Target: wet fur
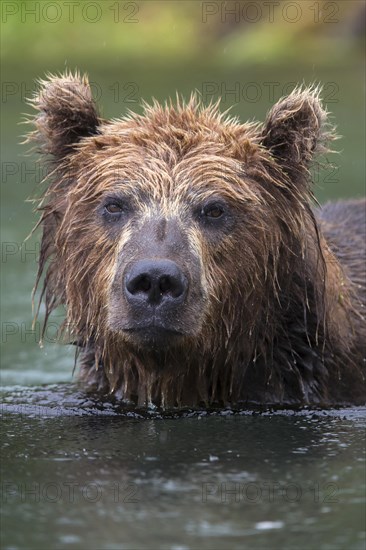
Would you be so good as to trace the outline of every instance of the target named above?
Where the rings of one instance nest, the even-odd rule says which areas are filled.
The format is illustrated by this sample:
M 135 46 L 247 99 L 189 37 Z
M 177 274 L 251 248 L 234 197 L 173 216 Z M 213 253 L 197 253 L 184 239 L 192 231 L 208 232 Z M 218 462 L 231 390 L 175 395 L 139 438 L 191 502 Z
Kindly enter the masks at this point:
M 29 140 L 38 143 L 50 166 L 48 184 L 40 203 L 43 234 L 37 286 L 44 274 L 41 298 L 46 304 L 46 319 L 60 303 L 66 306 L 65 326 L 71 339 L 79 346 L 80 379 L 86 386 L 139 405 L 153 403 L 160 406 L 233 405 L 253 403 L 278 404 L 340 404 L 365 402 L 365 323 L 365 201 L 327 205 L 323 211 L 314 210 L 309 167 L 318 153 L 324 153 L 334 134 L 320 101 L 318 89 L 298 89 L 275 105 L 263 124 L 242 124 L 219 113 L 217 104 L 204 107 L 195 96 L 186 104 L 178 99 L 175 104 L 145 106 L 143 115 L 132 114 L 118 121 L 101 121 L 85 76 L 67 74 L 44 81 L 33 103 L 37 111 Z M 185 336 L 177 346 L 164 350 L 146 350 L 109 328 L 107 306 L 118 259 L 134 228 L 126 227 L 123 234 L 114 239 L 104 233 L 90 214 L 97 208 L 101 196 L 114 187 L 119 177 L 124 189 L 133 196 L 142 218 L 148 215 L 148 205 L 156 203 L 162 216 L 187 219 L 190 205 L 217 191 L 230 205 L 236 216 L 234 228 L 218 244 L 204 238 L 195 225 L 186 228 L 190 246 L 201 268 L 205 305 L 194 336 Z M 162 225 L 156 235 L 165 235 Z

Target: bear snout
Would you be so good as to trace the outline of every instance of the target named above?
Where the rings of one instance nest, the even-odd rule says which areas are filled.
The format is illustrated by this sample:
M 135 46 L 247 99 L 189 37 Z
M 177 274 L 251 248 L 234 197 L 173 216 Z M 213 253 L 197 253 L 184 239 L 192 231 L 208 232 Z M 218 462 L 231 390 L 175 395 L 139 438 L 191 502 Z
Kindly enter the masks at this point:
M 166 259 L 162 260 L 148 259 L 138 261 L 132 265 L 126 274 L 124 280 L 124 291 L 127 301 L 132 308 L 137 307 L 148 307 L 168 304 L 172 307 L 176 307 L 182 303 L 186 296 L 188 288 L 188 281 L 176 262 Z
M 188 292 L 188 279 L 175 261 L 168 259 L 155 259 L 147 258 L 133 262 L 124 273 L 121 291 L 128 306 L 128 321 L 122 328 L 123 332 L 128 335 L 129 339 L 153 348 L 160 347 L 165 347 L 175 342 L 178 337 L 183 335 L 184 331 L 178 320 L 184 315 L 184 308 Z
M 200 258 L 192 253 L 192 247 L 185 227 L 176 220 L 153 216 L 133 231 L 120 251 L 115 270 L 115 274 L 110 293 L 108 323 L 110 329 L 124 336 L 130 343 L 154 347 L 158 341 L 165 346 L 175 346 L 182 337 L 196 335 L 201 329 L 206 305 L 200 266 Z

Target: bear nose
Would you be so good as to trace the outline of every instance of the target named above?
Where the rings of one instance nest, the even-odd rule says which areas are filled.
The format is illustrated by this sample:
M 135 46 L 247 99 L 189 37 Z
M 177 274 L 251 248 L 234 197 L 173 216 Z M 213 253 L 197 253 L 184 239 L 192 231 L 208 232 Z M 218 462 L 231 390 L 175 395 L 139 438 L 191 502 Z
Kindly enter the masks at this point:
M 168 260 L 142 260 L 135 263 L 128 272 L 125 277 L 125 294 L 128 301 L 132 304 L 143 301 L 153 305 L 158 305 L 163 302 L 168 300 L 181 302 L 184 298 L 188 287 L 187 280 L 182 271 L 174 261 Z

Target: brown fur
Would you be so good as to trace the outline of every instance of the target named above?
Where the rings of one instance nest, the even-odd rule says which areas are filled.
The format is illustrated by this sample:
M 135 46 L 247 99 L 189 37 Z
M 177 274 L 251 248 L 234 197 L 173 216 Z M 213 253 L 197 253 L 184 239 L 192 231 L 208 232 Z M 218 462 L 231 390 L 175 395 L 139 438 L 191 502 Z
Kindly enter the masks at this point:
M 355 230 L 361 235 L 363 227 L 352 225 L 352 212 L 346 228 L 341 227 L 342 208 L 353 210 L 347 203 L 339 205 L 336 219 L 321 221 L 312 208 L 312 192 L 309 168 L 316 154 L 326 151 L 333 134 L 316 89 L 297 89 L 273 107 L 264 124 L 242 124 L 219 113 L 217 104 L 204 107 L 194 95 L 188 103 L 144 106 L 144 113 L 109 122 L 100 120 L 85 77 L 68 74 L 47 79 L 33 103 L 38 112 L 34 120 L 36 130 L 30 135 L 50 157 L 51 166 L 48 187 L 41 200 L 43 236 L 38 279 L 45 273 L 42 295 L 46 305 L 46 320 L 53 309 L 63 303 L 67 312 L 65 325 L 81 350 L 81 379 L 88 385 L 139 405 L 184 406 L 219 404 L 321 404 L 360 403 L 364 401 L 364 344 L 365 270 L 362 237 L 344 252 L 344 245 Z M 171 319 L 183 336 L 163 347 L 145 346 L 124 331 L 129 314 L 124 297 L 117 292 L 126 266 L 162 247 L 190 278 L 188 297 L 180 314 Z M 220 230 L 206 229 L 192 212 L 213 196 L 221 197 L 229 213 Z M 131 213 L 123 225 L 103 223 L 99 214 L 103 197 L 119 192 L 127 199 Z M 361 219 L 364 202 L 353 204 Z

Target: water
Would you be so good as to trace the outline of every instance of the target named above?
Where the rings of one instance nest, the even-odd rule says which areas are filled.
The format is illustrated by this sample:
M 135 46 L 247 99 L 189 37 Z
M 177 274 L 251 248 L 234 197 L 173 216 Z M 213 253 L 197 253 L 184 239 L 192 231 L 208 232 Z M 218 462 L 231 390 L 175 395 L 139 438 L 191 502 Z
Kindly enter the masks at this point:
M 366 421 L 366 409 L 359 408 L 327 411 L 274 411 L 261 413 L 225 411 L 221 414 L 187 413 L 166 419 L 156 412 L 141 415 L 122 410 L 112 403 L 101 405 L 66 384 L 30 389 L 14 387 L 3 394 L 2 521 L 2 548 L 56 549 L 188 549 L 193 548 L 214 549 L 271 548 L 364 549 L 365 507 L 365 484 L 364 441 Z
M 61 310 L 54 315 L 43 349 L 38 348 L 40 324 L 33 331 L 30 298 L 37 265 L 39 233 L 20 248 L 36 219 L 26 201 L 43 174 L 34 157 L 24 158 L 19 136 L 26 128 L 17 126 L 23 112 L 30 112 L 20 94 L 9 96 L 2 117 L 3 182 L 1 189 L 2 251 L 1 277 L 2 305 L 1 371 L 2 397 L 2 549 L 78 549 L 214 549 L 271 548 L 364 549 L 365 511 L 365 464 L 364 460 L 366 411 L 360 408 L 337 411 L 275 411 L 254 415 L 249 410 L 240 414 L 178 414 L 162 417 L 159 412 L 123 411 L 114 403 L 101 403 L 84 395 L 72 385 L 73 349 L 54 345 L 55 328 L 64 316 Z M 126 66 L 122 74 L 113 67 L 104 71 L 85 67 L 101 87 L 104 116 L 118 116 L 128 108 L 139 110 L 138 104 L 119 104 L 111 100 L 110 86 L 117 81 L 137 82 L 139 98 L 174 96 L 177 89 L 187 97 L 192 89 L 202 90 L 205 83 L 214 82 L 231 89 L 236 82 L 257 82 L 265 92 L 264 82 L 278 82 L 276 100 L 287 82 L 320 81 L 337 90 L 329 105 L 344 139 L 336 144 L 342 154 L 332 158 L 340 171 L 318 176 L 317 196 L 321 200 L 364 194 L 364 131 L 360 122 L 365 107 L 360 83 L 360 67 L 351 63 L 346 67 L 277 69 L 272 66 L 248 70 L 216 67 L 207 60 L 201 65 L 175 68 Z M 273 102 L 265 94 L 255 103 L 242 100 L 234 105 L 233 112 L 243 119 L 262 118 Z M 32 67 L 22 71 L 22 84 L 29 91 L 33 78 L 61 67 Z M 10 66 L 4 68 L 4 79 L 10 82 L 19 80 Z M 233 100 L 229 93 L 222 104 L 226 109 Z

